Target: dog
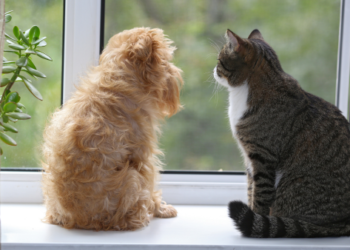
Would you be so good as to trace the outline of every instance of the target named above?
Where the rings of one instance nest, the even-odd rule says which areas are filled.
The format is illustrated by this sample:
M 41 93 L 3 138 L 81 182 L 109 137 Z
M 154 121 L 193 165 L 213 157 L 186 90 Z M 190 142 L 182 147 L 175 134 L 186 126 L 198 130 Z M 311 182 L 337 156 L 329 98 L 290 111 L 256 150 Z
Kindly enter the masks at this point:
M 97 230 L 135 230 L 147 225 L 152 217 L 170 218 L 178 215 L 174 207 L 162 201 L 161 192 L 155 188 L 162 165 L 158 157 L 162 152 L 157 145 L 160 134 L 160 126 L 165 117 L 170 117 L 182 108 L 179 97 L 183 81 L 181 75 L 182 71 L 171 63 L 175 47 L 171 46 L 172 42 L 163 33 L 162 29 L 134 28 L 114 35 L 109 41 L 100 58 L 99 65 L 91 69 L 87 77 L 83 78 L 72 98 L 65 103 L 61 109 L 55 111 L 44 132 L 43 155 L 43 192 L 46 209 L 45 222 L 60 225 L 66 228 L 73 228 Z

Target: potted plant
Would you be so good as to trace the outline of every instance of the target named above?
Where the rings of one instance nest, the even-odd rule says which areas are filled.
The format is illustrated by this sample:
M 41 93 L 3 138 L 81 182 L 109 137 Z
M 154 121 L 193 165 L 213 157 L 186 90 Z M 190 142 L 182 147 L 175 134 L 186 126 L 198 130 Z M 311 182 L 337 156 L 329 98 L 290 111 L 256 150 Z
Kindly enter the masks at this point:
M 39 50 L 47 45 L 45 38 L 47 37 L 40 37 L 40 30 L 38 26 L 33 26 L 25 31 L 24 32 L 16 26 L 13 27 L 13 37 L 5 32 L 6 41 L 10 49 L 5 49 L 4 52 L 16 55 L 19 58 L 11 62 L 4 57 L 3 58 L 2 74 L 0 86 L 0 93 L 1 97 L 0 102 L 0 141 L 11 146 L 17 146 L 16 142 L 12 137 L 8 135 L 8 132 L 14 133 L 18 133 L 18 130 L 12 125 L 20 120 L 26 120 L 31 118 L 31 115 L 25 113 L 25 106 L 20 102 L 21 98 L 19 93 L 11 90 L 11 89 L 16 82 L 22 82 L 34 97 L 41 101 L 43 100 L 42 96 L 38 90 L 33 85 L 29 77 L 36 79 L 37 77 L 42 78 L 46 77 L 43 73 L 38 70 L 32 60 L 33 57 L 38 57 L 47 60 L 52 61 L 51 57 Z M 11 21 L 12 17 L 10 11 L 5 13 L 5 22 L 7 23 Z M 4 154 L 0 143 L 0 155 Z

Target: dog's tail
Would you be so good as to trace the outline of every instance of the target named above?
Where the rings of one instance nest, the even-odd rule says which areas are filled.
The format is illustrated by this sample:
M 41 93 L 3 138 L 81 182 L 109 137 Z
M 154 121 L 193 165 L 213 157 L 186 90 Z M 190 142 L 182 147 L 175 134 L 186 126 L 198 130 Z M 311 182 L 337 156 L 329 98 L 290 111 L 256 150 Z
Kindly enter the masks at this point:
M 319 237 L 334 236 L 349 235 L 350 231 L 349 228 L 332 228 L 320 226 L 307 222 L 293 219 L 280 217 L 259 215 L 259 214 L 253 212 L 247 205 L 240 201 L 234 201 L 229 203 L 229 215 L 234 221 L 237 228 L 245 237 L 262 238 L 280 238 L 284 237 L 289 238 L 302 238 Z

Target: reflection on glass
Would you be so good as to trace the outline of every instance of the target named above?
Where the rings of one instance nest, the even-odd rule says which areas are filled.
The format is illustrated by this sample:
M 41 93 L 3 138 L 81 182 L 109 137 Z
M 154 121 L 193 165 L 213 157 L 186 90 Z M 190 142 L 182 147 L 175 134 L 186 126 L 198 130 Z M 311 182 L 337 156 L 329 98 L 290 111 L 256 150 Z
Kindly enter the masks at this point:
M 41 36 L 46 36 L 47 46 L 41 50 L 52 57 L 52 62 L 33 57 L 33 61 L 37 67 L 39 71 L 43 72 L 47 77 L 43 79 L 39 78 L 33 81 L 33 85 L 39 90 L 42 95 L 44 100 L 42 102 L 34 98 L 28 91 L 22 82 L 17 82 L 11 90 L 18 91 L 21 97 L 21 101 L 27 108 L 26 112 L 32 116 L 31 120 L 20 121 L 13 125 L 18 128 L 19 134 L 10 134 L 17 142 L 18 146 L 14 147 L 8 146 L 0 142 L 5 153 L 1 158 L 1 167 L 21 168 L 26 167 L 26 168 L 41 167 L 41 162 L 40 148 L 42 141 L 42 135 L 45 124 L 49 116 L 56 108 L 60 106 L 61 98 L 61 76 L 62 54 L 62 35 L 63 13 L 63 0 L 18 0 L 14 1 L 6 0 L 5 5 L 6 11 L 13 10 L 11 23 L 6 24 L 5 31 L 13 37 L 12 28 L 16 26 L 25 31 L 35 25 L 39 26 L 41 32 Z M 13 60 L 16 58 L 5 52 L 4 55 L 8 60 Z M 7 44 L 4 49 L 8 49 Z
M 224 42 L 223 34 L 228 27 L 242 37 L 247 37 L 253 29 L 258 28 L 262 33 L 265 39 L 276 51 L 282 63 L 284 70 L 296 78 L 304 89 L 317 95 L 334 104 L 335 94 L 336 67 L 340 1 L 326 0 L 313 1 L 307 0 L 282 1 L 278 0 L 263 1 L 259 0 L 154 0 L 106 0 L 105 33 L 105 44 L 112 35 L 127 29 L 140 26 L 162 28 L 167 36 L 174 41 L 178 49 L 175 53 L 175 64 L 182 69 L 185 83 L 181 96 L 185 109 L 167 121 L 164 127 L 161 145 L 165 152 L 165 169 L 208 170 L 243 170 L 243 162 L 236 144 L 232 138 L 227 117 L 227 91 L 218 90 L 211 75 L 216 62 L 216 56 Z

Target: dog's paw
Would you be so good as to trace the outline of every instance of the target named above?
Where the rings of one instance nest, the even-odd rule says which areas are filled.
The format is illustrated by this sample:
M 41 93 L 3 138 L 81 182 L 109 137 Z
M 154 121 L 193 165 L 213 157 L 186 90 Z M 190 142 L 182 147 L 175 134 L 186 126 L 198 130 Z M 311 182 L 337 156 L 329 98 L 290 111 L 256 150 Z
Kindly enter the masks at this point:
M 159 210 L 155 212 L 154 216 L 156 217 L 163 218 L 168 218 L 175 217 L 177 216 L 177 212 L 175 208 L 171 205 L 169 205 L 161 204 Z

